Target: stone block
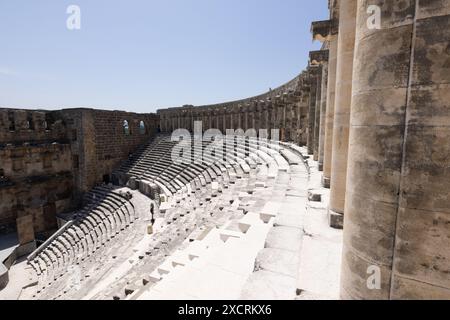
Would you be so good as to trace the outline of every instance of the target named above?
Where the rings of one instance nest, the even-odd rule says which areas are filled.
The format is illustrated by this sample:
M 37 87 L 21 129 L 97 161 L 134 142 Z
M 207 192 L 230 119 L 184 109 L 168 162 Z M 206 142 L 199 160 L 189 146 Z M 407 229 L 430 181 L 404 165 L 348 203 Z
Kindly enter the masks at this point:
M 16 220 L 19 243 L 22 245 L 32 242 L 35 240 L 33 217 L 32 215 L 28 215 L 26 216 L 18 217 Z
M 335 229 L 343 229 L 344 221 L 344 216 L 341 214 L 337 213 L 332 210 L 329 209 L 328 212 L 329 226 Z

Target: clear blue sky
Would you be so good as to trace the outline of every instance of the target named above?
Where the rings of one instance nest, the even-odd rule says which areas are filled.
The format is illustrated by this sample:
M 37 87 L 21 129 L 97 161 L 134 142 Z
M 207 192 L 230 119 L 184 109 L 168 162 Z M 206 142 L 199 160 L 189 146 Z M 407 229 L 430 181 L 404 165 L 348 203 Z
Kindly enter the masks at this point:
M 311 21 L 328 19 L 327 0 L 130 0 L 126 1 L 86 0 L 38 0 L 0 0 L 0 107 L 59 109 L 73 107 L 92 107 L 112 110 L 116 109 L 150 113 L 158 108 L 179 106 L 185 104 L 201 105 L 238 99 L 262 93 L 295 77 L 307 65 L 308 51 L 320 48 L 320 43 L 312 43 L 310 32 Z M 75 4 L 81 8 L 81 30 L 70 31 L 66 28 L 67 6 Z

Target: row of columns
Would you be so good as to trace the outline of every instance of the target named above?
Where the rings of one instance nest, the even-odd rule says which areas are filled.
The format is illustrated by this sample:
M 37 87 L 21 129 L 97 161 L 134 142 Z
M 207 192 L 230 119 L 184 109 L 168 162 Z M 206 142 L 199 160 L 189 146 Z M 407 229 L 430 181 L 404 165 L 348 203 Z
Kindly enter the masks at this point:
M 450 109 L 448 104 L 450 84 L 450 1 L 427 2 L 423 1 L 407 1 L 400 5 L 394 0 L 331 0 L 330 5 L 330 20 L 314 22 L 312 28 L 313 38 L 324 43 L 322 53 L 327 49 L 328 59 L 318 58 L 318 52 L 311 52 L 309 63 L 319 69 L 310 70 L 311 77 L 321 68 L 322 83 L 312 80 L 310 98 L 314 98 L 313 90 L 321 90 L 321 103 L 310 103 L 308 127 L 308 151 L 319 163 L 319 169 L 323 170 L 323 185 L 330 188 L 329 219 L 331 227 L 344 228 L 344 240 L 341 279 L 341 297 L 345 299 L 397 299 L 450 298 L 450 249 L 450 199 Z
M 163 133 L 180 128 L 192 129 L 194 120 L 203 120 L 204 129 L 281 129 L 285 134 L 283 138 L 307 147 L 308 152 L 319 164 L 319 169 L 323 171 L 323 186 L 330 188 L 329 217 L 330 226 L 343 229 L 344 238 L 341 279 L 341 298 L 348 299 L 450 298 L 450 249 L 450 212 L 450 106 L 450 0 L 434 1 L 405 1 L 387 0 L 329 0 L 330 20 L 312 23 L 313 38 L 323 42 L 322 50 L 311 52 L 308 69 L 298 77 L 294 86 L 275 96 L 269 93 L 256 99 L 208 107 L 188 107 L 158 111 Z
M 265 96 L 258 97 L 258 99 L 250 99 L 244 102 L 232 102 L 227 104 L 216 106 L 199 107 L 187 106 L 180 108 L 158 110 L 158 114 L 160 118 L 160 123 L 161 131 L 169 133 L 179 129 L 186 129 L 192 132 L 194 129 L 194 123 L 199 120 L 202 124 L 202 130 L 217 129 L 224 133 L 227 129 L 242 130 L 246 131 L 252 129 L 258 131 L 261 129 L 270 131 L 273 129 L 280 129 L 280 138 L 284 141 L 291 141 L 301 145 L 306 143 L 305 139 L 304 128 L 306 128 L 305 122 L 308 117 L 306 107 L 310 100 L 309 97 L 308 74 L 303 72 L 297 79 L 296 86 L 290 87 L 276 95 L 270 92 Z

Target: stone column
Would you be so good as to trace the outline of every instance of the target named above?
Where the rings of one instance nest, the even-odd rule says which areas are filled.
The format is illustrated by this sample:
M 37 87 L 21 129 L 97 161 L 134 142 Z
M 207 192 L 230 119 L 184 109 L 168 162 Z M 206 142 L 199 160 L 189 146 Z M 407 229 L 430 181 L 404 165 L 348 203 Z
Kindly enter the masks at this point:
M 310 82 L 310 92 L 308 116 L 307 140 L 308 155 L 314 155 L 314 143 L 315 121 L 315 107 L 316 103 L 317 85 L 317 72 L 318 66 L 309 66 Z
M 323 171 L 324 138 L 325 128 L 325 120 L 327 97 L 328 66 L 329 51 L 324 49 L 324 50 L 310 52 L 310 64 L 314 65 L 318 65 L 321 67 L 319 73 L 317 91 L 316 113 L 315 126 L 315 149 L 314 160 L 319 161 L 319 171 Z
M 248 129 L 248 114 L 250 106 L 248 105 L 247 105 L 244 110 L 244 123 L 243 127 L 244 131 L 247 131 Z
M 235 129 L 234 122 L 234 115 L 233 117 L 234 112 L 234 108 L 233 107 L 230 111 L 229 120 L 229 128 L 227 129 Z
M 269 127 L 269 113 L 268 108 L 266 104 L 264 104 L 262 108 L 263 112 L 263 118 L 264 120 L 263 119 L 264 126 L 263 124 L 263 129 L 268 129 Z
M 406 1 L 402 7 L 394 0 L 375 0 L 370 3 L 381 7 L 381 29 L 369 29 L 367 25 L 367 2 L 359 0 L 358 5 L 358 28 L 356 42 L 353 97 L 351 115 L 349 162 L 346 200 L 343 257 L 341 277 L 341 298 L 349 299 L 450 299 L 450 278 L 449 274 L 450 254 L 450 107 L 450 1 Z M 368 277 L 375 273 L 381 276 L 380 288 L 373 290 L 367 285 Z
M 324 143 L 323 166 L 323 179 L 322 181 L 325 188 L 330 188 L 331 176 L 331 169 L 333 141 L 334 113 L 336 82 L 337 56 L 337 49 L 338 47 L 337 38 L 334 38 L 329 41 L 329 53 L 328 76 L 327 97 L 327 101 L 325 123 Z
M 269 133 L 272 127 L 273 119 L 273 106 L 271 101 L 267 99 L 266 104 L 268 112 L 268 119 L 267 128 L 264 129 L 267 129 Z
M 320 116 L 321 107 L 321 103 L 322 81 L 322 72 L 323 68 L 322 65 L 319 65 L 317 77 L 316 93 L 315 106 L 314 129 L 314 152 L 313 157 L 314 161 L 318 161 L 319 155 L 319 142 L 320 126 L 320 122 L 321 114 Z
M 244 125 L 243 127 L 242 120 L 242 113 L 244 109 L 244 106 L 241 106 L 238 111 L 237 118 L 237 124 L 236 129 L 243 129 Z
M 329 213 L 330 226 L 342 229 L 345 201 L 347 166 L 347 161 L 349 137 L 349 127 L 351 103 L 353 63 L 356 25 L 356 13 L 357 1 L 353 0 L 340 0 L 340 17 L 338 43 L 337 68 L 336 91 L 333 137 L 332 164 L 332 174 L 330 198 Z
M 222 130 L 224 133 L 224 134 L 226 133 L 227 125 L 227 110 L 226 108 L 228 107 L 224 107 L 222 111 Z
M 307 146 L 308 132 L 309 131 L 308 126 L 308 118 L 310 102 L 310 87 L 304 89 L 302 99 L 300 111 L 300 116 L 299 120 L 300 128 L 300 145 L 305 146 Z
M 325 125 L 327 105 L 327 92 L 328 70 L 328 63 L 329 62 L 325 61 L 322 66 L 322 75 L 321 79 L 322 79 L 321 89 L 320 110 L 320 120 L 319 139 L 318 162 L 318 167 L 319 171 L 323 171 L 324 155 L 324 147 L 325 129 Z
M 208 130 L 212 128 L 213 128 L 213 123 L 214 117 L 213 112 L 209 109 L 208 108 L 207 115 L 207 124 L 208 128 L 206 129 Z

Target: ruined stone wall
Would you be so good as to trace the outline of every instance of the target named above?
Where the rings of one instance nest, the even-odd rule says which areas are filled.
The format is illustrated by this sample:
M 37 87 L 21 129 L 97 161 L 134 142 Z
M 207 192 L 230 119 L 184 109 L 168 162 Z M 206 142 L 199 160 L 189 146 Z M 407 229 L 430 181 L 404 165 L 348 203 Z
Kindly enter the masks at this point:
M 55 111 L 40 111 L 5 109 L 0 110 L 0 233 L 17 232 L 22 245 L 35 240 L 36 234 L 41 234 L 45 237 L 56 228 L 56 214 L 73 210 L 79 205 L 83 194 L 97 184 L 107 181 L 114 168 L 127 159 L 130 153 L 148 141 L 158 131 L 158 117 L 154 114 L 139 114 L 116 111 L 108 111 L 88 109 L 70 109 Z M 124 124 L 125 119 L 128 123 L 128 129 L 125 133 Z M 142 120 L 144 127 L 140 128 Z
M 71 140 L 72 156 L 74 164 L 75 189 L 76 199 L 96 185 L 107 181 L 114 168 L 118 167 L 120 163 L 127 159 L 130 153 L 134 152 L 138 147 L 146 143 L 157 133 L 159 122 L 157 115 L 153 114 L 141 114 L 118 111 L 111 111 L 92 109 L 65 109 L 57 113 L 66 123 Z M 124 121 L 127 121 L 128 127 L 127 132 L 124 126 Z M 141 120 L 144 125 L 141 131 Z
M 21 244 L 25 244 L 34 240 L 35 233 L 41 233 L 46 234 L 56 227 L 56 212 L 71 209 L 73 183 L 72 162 L 70 142 L 67 135 L 67 129 L 61 119 L 57 119 L 54 112 L 5 109 L 0 109 L 0 233 L 18 232 Z M 21 223 L 25 221 L 30 223 Z
M 97 110 L 93 110 L 90 116 L 93 126 L 88 129 L 93 129 L 95 144 L 94 165 L 90 166 L 93 171 L 92 179 L 95 177 L 95 182 L 101 182 L 105 176 L 109 176 L 112 172 L 114 168 L 118 167 L 120 163 L 127 159 L 130 154 L 140 146 L 146 143 L 157 133 L 159 121 L 156 115 L 152 114 L 139 114 L 116 111 L 112 112 Z M 129 127 L 129 132 L 125 133 L 123 125 L 125 119 L 128 123 Z M 141 120 L 145 126 L 141 132 L 140 125 Z M 87 187 L 93 187 L 92 182 Z

